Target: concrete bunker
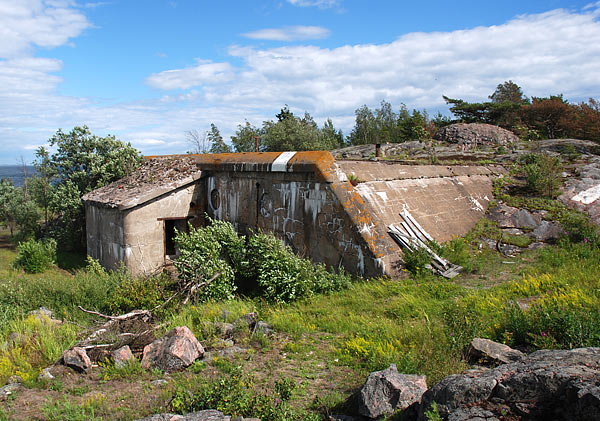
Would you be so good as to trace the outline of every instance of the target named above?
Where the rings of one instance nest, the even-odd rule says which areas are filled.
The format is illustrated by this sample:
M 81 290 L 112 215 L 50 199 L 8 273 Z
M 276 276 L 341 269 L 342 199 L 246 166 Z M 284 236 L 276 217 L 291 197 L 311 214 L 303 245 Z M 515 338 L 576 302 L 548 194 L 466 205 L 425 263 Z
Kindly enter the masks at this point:
M 174 230 L 186 229 L 188 222 L 197 227 L 205 223 L 205 214 L 217 219 L 229 221 L 242 234 L 259 229 L 274 233 L 300 255 L 336 268 L 343 267 L 348 271 L 368 277 L 384 274 L 396 276 L 401 268 L 400 248 L 387 233 L 387 227 L 399 221 L 401 210 L 408 210 L 437 241 L 445 241 L 456 235 L 464 235 L 483 215 L 492 196 L 492 178 L 497 171 L 492 167 L 423 165 L 409 166 L 387 161 L 336 161 L 329 152 L 269 152 L 263 153 L 214 154 L 149 157 L 137 171 L 123 179 L 85 195 L 87 242 L 87 253 L 108 268 L 116 268 L 122 261 L 135 275 L 155 273 L 178 254 L 172 239 Z M 356 186 L 349 182 L 346 174 L 351 174 Z

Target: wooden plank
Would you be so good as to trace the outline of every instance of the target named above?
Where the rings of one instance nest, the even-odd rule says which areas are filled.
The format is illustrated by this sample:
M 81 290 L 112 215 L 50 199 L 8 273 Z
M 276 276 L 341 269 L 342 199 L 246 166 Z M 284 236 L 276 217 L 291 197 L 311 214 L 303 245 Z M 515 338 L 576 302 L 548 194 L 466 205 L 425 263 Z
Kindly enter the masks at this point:
M 423 242 L 426 243 L 428 240 L 419 230 L 411 221 L 411 219 L 407 216 L 401 213 L 400 215 L 406 224 L 410 227 L 411 231 L 414 235 L 417 238 Z
M 425 237 L 426 239 L 430 241 L 434 241 L 433 239 L 420 225 L 406 209 L 404 209 L 401 214 L 401 217 L 403 213 L 407 218 L 411 220 L 411 221 L 417 228 Z

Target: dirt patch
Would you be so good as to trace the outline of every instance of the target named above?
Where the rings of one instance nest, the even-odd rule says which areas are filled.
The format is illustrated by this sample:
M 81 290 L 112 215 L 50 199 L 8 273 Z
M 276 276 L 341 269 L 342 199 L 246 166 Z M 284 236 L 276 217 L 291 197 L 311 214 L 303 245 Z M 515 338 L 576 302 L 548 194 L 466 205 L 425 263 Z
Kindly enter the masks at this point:
M 253 378 L 258 393 L 273 389 L 275 382 L 283 378 L 292 379 L 296 385 L 292 405 L 303 408 L 310 407 L 317 397 L 326 402 L 341 404 L 355 392 L 364 381 L 363 375 L 348 367 L 337 365 L 335 351 L 331 346 L 331 337 L 320 333 L 313 333 L 294 340 L 284 334 L 275 334 L 261 343 L 256 342 L 244 352 L 221 356 L 217 350 L 212 350 L 212 357 L 217 360 L 207 360 L 205 369 L 197 373 L 190 369 L 171 375 L 148 371 L 125 379 L 104 380 L 104 370 L 100 367 L 93 368 L 89 374 L 80 374 L 62 366 L 53 368 L 56 378 L 32 388 L 21 387 L 8 402 L 0 402 L 0 415 L 4 411 L 8 419 L 47 420 L 43 412 L 52 406 L 65 408 L 69 406 L 94 407 L 94 416 L 114 420 L 133 420 L 157 413 L 169 411 L 169 404 L 176 386 L 192 382 L 198 376 L 205 378 L 215 378 L 228 375 L 217 368 L 223 364 L 214 361 L 227 360 Z
M 9 401 L 0 403 L 0 407 L 4 410 L 9 419 L 32 420 L 47 420 L 44 411 L 53 406 L 61 407 L 66 411 L 68 406 L 78 406 L 82 408 L 93 408 L 94 416 L 114 420 L 131 420 L 144 417 L 150 414 L 163 411 L 166 407 L 171 395 L 170 391 L 172 383 L 171 378 L 166 385 L 156 385 L 151 382 L 157 379 L 149 373 L 138 379 L 104 381 L 102 375 L 102 369 L 98 368 L 93 369 L 89 375 L 83 375 L 76 373 L 70 369 L 64 368 L 62 374 L 57 375 L 55 379 L 47 382 L 38 388 L 20 388 Z

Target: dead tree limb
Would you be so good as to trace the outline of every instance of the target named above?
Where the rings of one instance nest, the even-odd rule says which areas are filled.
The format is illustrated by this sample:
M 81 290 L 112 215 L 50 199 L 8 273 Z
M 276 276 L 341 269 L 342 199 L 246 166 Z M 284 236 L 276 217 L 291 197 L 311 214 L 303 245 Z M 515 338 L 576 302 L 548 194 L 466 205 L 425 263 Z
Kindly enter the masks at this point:
M 77 308 L 86 313 L 87 313 L 110 320 L 124 321 L 132 318 L 141 317 L 145 316 L 150 317 L 152 316 L 150 310 L 135 310 L 129 313 L 123 315 L 115 316 L 104 315 L 104 314 L 91 310 L 87 310 L 80 306 Z

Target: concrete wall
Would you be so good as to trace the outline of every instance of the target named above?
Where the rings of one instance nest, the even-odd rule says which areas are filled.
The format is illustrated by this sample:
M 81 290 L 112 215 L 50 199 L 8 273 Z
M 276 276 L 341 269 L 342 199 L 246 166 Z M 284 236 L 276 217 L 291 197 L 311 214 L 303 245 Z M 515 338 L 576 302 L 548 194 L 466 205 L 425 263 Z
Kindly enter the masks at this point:
M 214 172 L 204 179 L 208 214 L 212 217 L 231 222 L 239 232 L 246 234 L 252 229 L 259 229 L 273 233 L 280 238 L 298 254 L 309 258 L 315 262 L 321 262 L 336 268 L 343 267 L 352 272 L 367 276 L 382 274 L 381 263 L 373 255 L 368 245 L 351 219 L 329 183 L 319 181 L 314 173 L 306 172 L 291 173 L 277 172 Z
M 375 215 L 377 220 L 387 226 L 402 222 L 399 213 L 404 209 L 408 210 L 424 229 L 438 242 L 448 241 L 454 236 L 464 236 L 484 214 L 492 197 L 492 177 L 499 169 L 481 166 L 453 166 L 431 165 L 410 166 L 384 162 L 344 161 L 339 163 L 340 167 L 356 176 L 360 182 L 354 189 L 360 196 Z
M 105 208 L 90 204 L 86 204 L 87 247 L 89 256 L 99 260 L 103 266 L 112 269 L 116 268 L 121 260 L 134 275 L 147 275 L 153 273 L 162 267 L 165 262 L 164 226 L 166 218 L 185 218 L 189 216 L 193 217 L 197 215 L 196 208 L 193 204 L 197 203 L 200 193 L 198 184 L 192 184 L 156 198 L 142 205 L 123 211 L 113 208 Z M 196 222 L 191 218 L 192 223 Z
M 485 213 L 492 195 L 490 180 L 486 175 L 467 176 L 440 178 L 396 180 L 388 181 L 377 181 L 361 183 L 355 188 L 359 195 L 369 204 L 380 221 L 387 225 L 399 224 L 402 220 L 398 214 L 404 209 L 408 210 L 424 229 L 438 242 L 444 242 L 450 240 L 454 236 L 463 236 L 470 230 Z
M 125 256 L 123 220 L 124 214 L 116 208 L 109 208 L 86 204 L 85 210 L 86 218 L 87 254 L 100 262 L 105 268 L 114 269 L 118 267 L 119 262 L 124 261 Z
M 349 271 L 368 277 L 384 274 L 396 276 L 402 267 L 400 249 L 387 233 L 388 225 L 400 223 L 399 214 L 405 207 L 436 240 L 445 241 L 468 232 L 484 213 L 492 196 L 492 177 L 495 171 L 486 167 L 444 166 L 409 166 L 386 162 L 335 161 L 329 152 L 300 152 L 288 155 L 282 164 L 280 153 L 261 153 L 198 155 L 195 160 L 202 177 L 145 202 L 133 200 L 132 207 L 119 210 L 98 202 L 86 202 L 88 238 L 88 253 L 107 267 L 114 268 L 122 260 L 134 274 L 149 274 L 160 268 L 165 260 L 164 219 L 194 217 L 193 224 L 202 226 L 205 212 L 214 218 L 231 222 L 241 234 L 248 234 L 252 228 L 273 232 L 300 255 L 336 268 L 343 266 Z M 360 182 L 355 188 L 347 180 L 346 174 L 354 174 Z

